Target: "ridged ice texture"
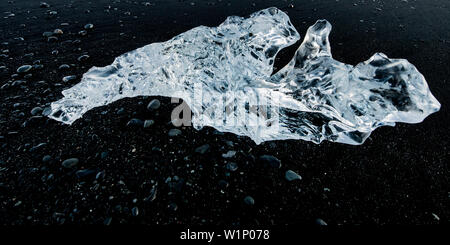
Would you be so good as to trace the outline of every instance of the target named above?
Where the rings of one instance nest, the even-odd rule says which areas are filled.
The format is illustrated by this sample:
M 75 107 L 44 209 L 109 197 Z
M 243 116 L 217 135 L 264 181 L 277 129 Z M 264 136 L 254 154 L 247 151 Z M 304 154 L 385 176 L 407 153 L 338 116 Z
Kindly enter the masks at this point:
M 217 28 L 200 26 L 177 36 L 167 42 L 151 44 L 117 57 L 113 64 L 102 68 L 92 67 L 83 77 L 80 83 L 63 92 L 64 98 L 51 104 L 52 111 L 50 117 L 68 124 L 72 123 L 92 108 L 106 105 L 122 98 L 145 95 L 153 96 L 181 97 L 193 111 L 192 121 L 195 127 L 211 126 L 220 131 L 251 137 L 257 144 L 267 140 L 301 139 L 319 143 L 325 140 L 350 144 L 362 144 L 376 127 L 387 125 L 393 126 L 395 122 L 418 123 L 430 114 L 440 109 L 440 104 L 432 95 L 424 78 L 411 63 L 402 59 L 390 59 L 382 54 L 377 54 L 354 67 L 332 59 L 328 37 L 332 26 L 324 19 L 309 28 L 303 42 L 290 63 L 271 77 L 274 59 L 280 49 L 294 44 L 300 36 L 290 22 L 288 16 L 276 8 L 270 8 L 255 13 L 248 18 L 230 17 Z
M 277 85 L 276 90 L 284 95 L 286 102 L 282 104 L 279 115 L 283 130 L 280 130 L 276 138 L 281 139 L 304 139 L 319 143 L 325 140 L 357 145 L 363 143 L 374 129 L 381 126 L 394 126 L 395 122 L 414 123 L 422 122 L 427 116 L 439 110 L 441 105 L 431 93 L 424 77 L 411 63 L 404 59 L 391 59 L 381 53 L 375 54 L 368 60 L 354 67 L 337 61 L 332 58 L 328 37 L 331 30 L 331 24 L 325 20 L 319 20 L 312 26 L 308 30 L 304 40 L 290 63 L 271 78 L 271 82 Z
M 151 44 L 119 56 L 111 65 L 104 67 L 94 67 L 84 74 L 81 82 L 73 87 L 62 92 L 64 97 L 51 105 L 52 111 L 51 118 L 70 124 L 81 117 L 84 113 L 93 108 L 106 105 L 117 100 L 127 97 L 154 95 L 177 97 L 181 98 L 187 102 L 195 113 L 193 105 L 194 84 L 201 85 L 205 94 L 211 93 L 219 96 L 227 91 L 241 91 L 245 88 L 259 87 L 261 83 L 269 79 L 273 71 L 273 65 L 275 57 L 279 50 L 293 44 L 299 40 L 300 36 L 286 14 L 275 8 L 270 8 L 254 13 L 247 19 L 234 16 L 228 18 L 218 27 L 210 27 L 200 26 L 181 34 L 166 42 Z

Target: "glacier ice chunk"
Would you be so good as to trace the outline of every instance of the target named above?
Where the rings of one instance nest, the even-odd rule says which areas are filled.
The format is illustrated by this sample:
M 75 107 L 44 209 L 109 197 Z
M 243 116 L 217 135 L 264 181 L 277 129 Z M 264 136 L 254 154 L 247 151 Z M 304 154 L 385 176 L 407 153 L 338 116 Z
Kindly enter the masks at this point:
M 63 92 L 64 97 L 51 105 L 52 112 L 49 117 L 70 125 L 90 109 L 109 104 L 125 97 L 146 96 L 161 96 L 182 98 L 193 112 L 192 123 L 198 129 L 204 126 L 211 126 L 222 132 L 229 132 L 250 137 L 258 144 L 270 140 L 301 139 L 319 143 L 325 140 L 350 144 L 362 144 L 375 128 L 386 125 L 394 126 L 395 122 L 418 123 L 430 114 L 440 109 L 440 104 L 431 93 L 425 79 L 412 64 L 403 59 L 391 59 L 380 53 L 374 55 L 370 59 L 355 66 L 342 63 L 332 58 L 328 37 L 332 26 L 325 20 L 319 20 L 310 28 L 291 62 L 278 72 L 272 75 L 275 57 L 280 50 L 297 42 L 301 38 L 286 14 L 274 7 L 256 12 L 248 18 L 232 16 L 217 27 L 200 26 L 181 34 L 166 42 L 150 44 L 117 57 L 111 65 L 104 67 L 94 67 L 82 76 L 81 82 Z

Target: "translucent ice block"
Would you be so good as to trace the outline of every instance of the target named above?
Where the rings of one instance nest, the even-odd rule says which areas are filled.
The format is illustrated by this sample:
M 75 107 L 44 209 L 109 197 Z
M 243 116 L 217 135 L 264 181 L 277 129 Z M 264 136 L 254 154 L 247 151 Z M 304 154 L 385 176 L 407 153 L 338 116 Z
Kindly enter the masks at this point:
M 272 76 L 274 60 L 278 51 L 299 41 L 299 36 L 286 14 L 274 7 L 254 13 L 248 18 L 230 17 L 218 27 L 201 26 L 181 34 L 166 42 L 148 45 L 117 57 L 111 65 L 102 68 L 94 67 L 84 74 L 80 83 L 63 92 L 64 98 L 51 104 L 51 118 L 70 124 L 81 117 L 84 113 L 93 108 L 106 105 L 126 97 L 145 96 L 161 96 L 182 98 L 193 112 L 192 122 L 195 127 L 211 126 L 220 131 L 248 136 L 258 144 L 267 140 L 301 139 L 319 143 L 325 140 L 350 144 L 362 144 L 375 128 L 385 125 L 393 125 L 397 122 L 418 123 L 430 114 L 439 110 L 440 104 L 432 95 L 424 78 L 411 63 L 401 59 L 390 59 L 382 54 L 376 54 L 368 60 L 354 67 L 332 59 L 328 37 L 332 25 L 322 19 L 309 28 L 303 42 L 290 63 Z

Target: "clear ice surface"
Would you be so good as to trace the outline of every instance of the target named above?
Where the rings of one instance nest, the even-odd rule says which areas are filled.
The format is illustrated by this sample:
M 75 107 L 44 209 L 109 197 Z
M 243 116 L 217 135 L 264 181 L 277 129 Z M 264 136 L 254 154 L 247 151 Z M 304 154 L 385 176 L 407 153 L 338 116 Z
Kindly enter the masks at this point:
M 414 66 L 404 59 L 391 59 L 380 53 L 373 55 L 370 59 L 355 66 L 342 63 L 332 58 L 328 37 L 332 26 L 325 20 L 319 20 L 309 28 L 303 41 L 290 63 L 272 76 L 275 57 L 280 50 L 297 42 L 300 36 L 285 13 L 275 8 L 269 8 L 252 14 L 249 18 L 230 16 L 218 27 L 200 26 L 181 34 L 166 42 L 150 44 L 117 57 L 111 65 L 104 67 L 94 67 L 84 74 L 80 83 L 62 92 L 65 97 L 51 104 L 52 112 L 49 117 L 67 124 L 71 124 L 92 108 L 106 105 L 126 97 L 147 96 L 181 97 L 193 112 L 192 123 L 198 130 L 204 126 L 211 126 L 222 132 L 229 132 L 250 137 L 258 144 L 270 140 L 299 139 L 320 143 L 324 140 L 357 145 L 363 143 L 375 128 L 386 125 L 393 126 L 395 122 L 418 123 L 440 109 L 440 104 L 431 93 L 423 76 Z

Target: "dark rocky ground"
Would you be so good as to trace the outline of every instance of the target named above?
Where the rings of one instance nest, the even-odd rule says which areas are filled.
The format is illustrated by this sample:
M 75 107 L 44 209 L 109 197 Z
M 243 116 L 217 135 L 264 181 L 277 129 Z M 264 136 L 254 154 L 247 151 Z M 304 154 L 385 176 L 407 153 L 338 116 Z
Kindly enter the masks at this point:
M 314 224 L 319 218 L 330 224 L 429 224 L 448 223 L 450 215 L 449 196 L 449 113 L 448 109 L 450 49 L 450 2 L 442 0 L 390 1 L 371 0 L 295 1 L 202 0 L 112 1 L 103 0 L 91 1 L 48 0 L 49 8 L 41 8 L 39 1 L 0 1 L 0 168 L 0 224 L 221 224 L 225 225 Z M 229 134 L 221 134 L 210 128 L 197 131 L 192 128 L 182 128 L 180 136 L 168 137 L 170 113 L 175 106 L 168 98 L 159 98 L 163 106 L 155 112 L 147 111 L 146 106 L 153 98 L 138 98 L 121 100 L 109 106 L 92 110 L 70 127 L 43 117 L 32 117 L 31 110 L 36 107 L 44 108 L 61 97 L 60 91 L 77 83 L 82 74 L 92 66 L 103 66 L 111 63 L 116 56 L 153 42 L 163 41 L 198 25 L 216 26 L 230 15 L 245 15 L 270 6 L 275 6 L 288 12 L 294 24 L 303 37 L 306 28 L 320 18 L 327 18 L 333 25 L 331 41 L 334 58 L 352 65 L 365 60 L 378 50 L 392 57 L 405 58 L 418 67 L 428 80 L 432 92 L 442 104 L 441 111 L 428 117 L 423 123 L 415 125 L 401 124 L 376 130 L 363 146 L 352 146 L 325 142 L 319 145 L 302 141 L 278 141 L 255 145 L 250 139 Z M 156 123 L 148 129 L 126 127 L 131 118 L 153 119 Z M 281 160 L 281 169 L 261 161 L 261 155 L 271 155 Z M 295 46 L 282 53 L 277 64 L 279 68 L 291 58 Z M 288 169 L 301 175 L 303 180 L 288 182 L 284 177 Z M 62 161 L 78 157 L 79 163 L 72 169 L 63 168 Z M 27 75 L 16 73 L 17 68 L 24 64 L 35 65 Z M 53 35 L 58 39 L 43 37 L 43 33 L 61 28 L 63 34 Z M 209 143 L 209 151 L 203 154 L 195 153 L 196 148 Z M 238 152 L 230 160 L 221 156 L 229 151 Z M 76 75 L 77 79 L 63 83 L 62 77 Z M 226 167 L 231 161 L 237 164 L 237 170 L 231 171 Z M 254 199 L 253 206 L 245 202 L 247 195 Z M 89 22 L 95 27 L 80 33 Z M 89 58 L 78 62 L 78 57 L 88 54 Z M 58 69 L 62 64 L 69 64 L 69 69 Z

